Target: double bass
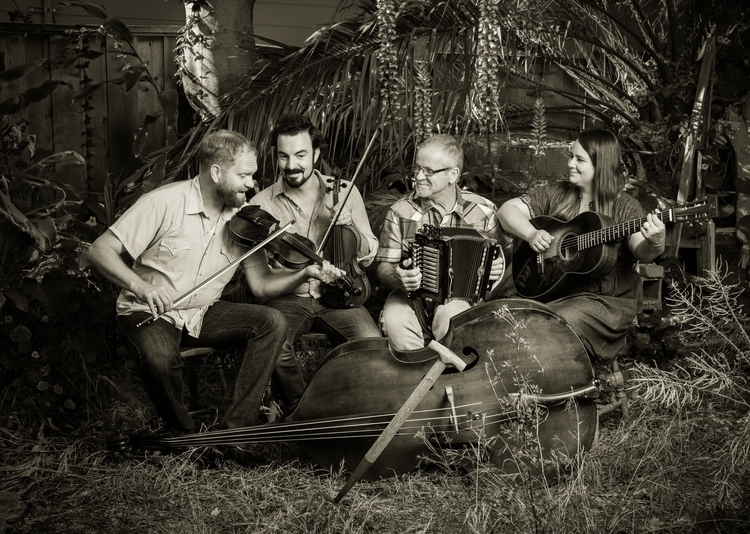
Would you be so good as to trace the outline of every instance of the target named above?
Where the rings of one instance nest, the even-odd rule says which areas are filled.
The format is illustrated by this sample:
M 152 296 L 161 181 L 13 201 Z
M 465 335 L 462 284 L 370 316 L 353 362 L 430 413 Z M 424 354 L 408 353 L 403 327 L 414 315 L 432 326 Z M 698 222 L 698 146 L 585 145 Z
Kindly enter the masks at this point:
M 437 450 L 482 446 L 492 464 L 507 473 L 529 470 L 552 481 L 560 474 L 559 466 L 548 461 L 554 456 L 572 458 L 592 446 L 598 422 L 595 400 L 599 390 L 589 358 L 580 340 L 562 318 L 542 303 L 520 299 L 488 301 L 454 316 L 448 333 L 439 343 L 451 349 L 467 366 L 461 373 L 449 368 L 439 377 L 363 478 L 371 480 L 413 471 L 422 457 L 430 457 Z M 138 449 L 164 449 L 255 442 L 295 441 L 325 468 L 338 469 L 342 461 L 351 473 L 356 467 L 438 356 L 429 348 L 401 352 L 390 348 L 387 337 L 353 340 L 334 348 L 318 366 L 296 408 L 282 420 L 254 427 L 217 431 L 174 437 L 163 437 L 137 433 L 129 435 L 130 445 Z M 519 465 L 517 451 L 522 447 L 532 447 L 532 455 L 543 460 L 532 465 Z

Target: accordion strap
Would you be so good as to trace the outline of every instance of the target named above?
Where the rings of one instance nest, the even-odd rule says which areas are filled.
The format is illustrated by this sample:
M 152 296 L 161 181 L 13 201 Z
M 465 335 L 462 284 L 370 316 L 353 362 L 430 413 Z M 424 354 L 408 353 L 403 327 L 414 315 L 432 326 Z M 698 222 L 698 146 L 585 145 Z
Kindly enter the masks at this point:
M 426 342 L 434 338 L 432 330 L 432 319 L 434 311 L 434 302 L 432 305 L 426 306 L 423 298 L 417 297 L 412 299 L 414 309 L 425 337 L 425 342 Z

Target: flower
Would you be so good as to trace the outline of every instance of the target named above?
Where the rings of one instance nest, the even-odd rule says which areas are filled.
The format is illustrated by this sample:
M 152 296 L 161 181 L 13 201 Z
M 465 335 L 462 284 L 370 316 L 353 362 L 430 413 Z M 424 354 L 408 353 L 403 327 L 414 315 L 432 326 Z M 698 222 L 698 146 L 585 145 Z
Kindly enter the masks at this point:
M 55 393 L 58 395 L 62 394 L 63 390 L 62 386 L 58 384 L 56 384 L 53 388 L 54 393 Z
M 68 399 L 63 403 L 66 408 L 70 409 L 74 409 L 76 406 L 76 404 L 70 399 Z
M 47 324 L 49 321 L 49 319 L 47 315 L 43 315 L 40 320 L 42 324 Z
M 48 383 L 45 381 L 40 381 L 37 385 L 37 389 L 41 391 L 46 391 L 49 387 L 49 383 Z
M 45 366 L 41 368 L 40 373 L 41 371 L 42 376 L 46 376 L 50 374 L 51 370 L 51 369 L 50 365 L 45 365 Z
M 38 351 L 34 351 L 31 353 L 31 357 L 36 359 L 40 358 L 40 355 Z

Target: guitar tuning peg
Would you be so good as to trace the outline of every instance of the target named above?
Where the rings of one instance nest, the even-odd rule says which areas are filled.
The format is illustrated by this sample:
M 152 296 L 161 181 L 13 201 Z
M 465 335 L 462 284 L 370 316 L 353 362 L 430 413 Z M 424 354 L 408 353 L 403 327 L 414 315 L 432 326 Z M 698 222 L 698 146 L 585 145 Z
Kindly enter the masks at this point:
M 335 180 L 332 178 L 327 178 L 326 182 L 329 183 L 331 183 Z
M 331 187 L 326 187 L 325 190 L 326 193 L 329 193 L 333 191 L 333 188 Z

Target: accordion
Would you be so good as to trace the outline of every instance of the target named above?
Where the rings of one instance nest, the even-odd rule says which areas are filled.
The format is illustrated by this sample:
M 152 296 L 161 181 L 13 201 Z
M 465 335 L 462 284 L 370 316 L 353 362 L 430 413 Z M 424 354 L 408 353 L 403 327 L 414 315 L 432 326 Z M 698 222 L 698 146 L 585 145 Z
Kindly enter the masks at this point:
M 502 254 L 502 249 L 493 235 L 485 231 L 467 228 L 441 228 L 425 224 L 422 232 L 417 232 L 409 253 L 414 265 L 420 268 L 422 276 L 420 288 L 411 293 L 411 297 L 420 297 L 440 303 L 455 299 L 467 300 L 473 304 L 484 300 L 492 285 L 489 280 L 491 266 L 498 254 Z

